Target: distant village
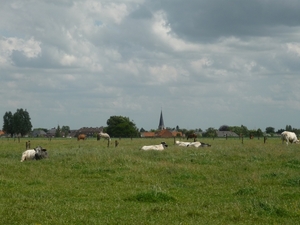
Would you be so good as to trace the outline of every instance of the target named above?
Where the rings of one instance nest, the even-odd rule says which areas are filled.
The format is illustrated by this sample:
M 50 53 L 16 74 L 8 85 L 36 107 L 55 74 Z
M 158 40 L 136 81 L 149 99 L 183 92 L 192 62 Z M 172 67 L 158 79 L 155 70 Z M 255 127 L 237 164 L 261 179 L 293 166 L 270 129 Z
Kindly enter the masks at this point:
M 185 134 L 180 131 L 166 129 L 164 123 L 162 111 L 161 111 L 158 128 L 156 131 L 148 131 L 140 132 L 140 137 L 143 138 L 166 138 L 179 137 L 184 138 Z M 97 137 L 97 133 L 98 134 L 105 128 L 102 126 L 100 127 L 83 127 L 77 130 L 70 130 L 70 132 L 65 134 L 60 135 L 61 137 L 70 138 L 75 138 L 80 134 L 84 134 L 89 138 Z M 53 138 L 57 136 L 57 128 L 54 127 L 46 131 L 44 130 L 46 129 L 35 129 L 29 134 L 25 136 L 29 137 L 35 137 L 33 138 L 42 137 Z M 239 137 L 237 134 L 231 131 L 216 131 L 216 137 Z M 199 132 L 195 131 L 195 135 L 199 137 L 201 137 L 203 132 Z M 2 137 L 6 137 L 6 134 L 4 132 L 0 130 L 0 136 Z

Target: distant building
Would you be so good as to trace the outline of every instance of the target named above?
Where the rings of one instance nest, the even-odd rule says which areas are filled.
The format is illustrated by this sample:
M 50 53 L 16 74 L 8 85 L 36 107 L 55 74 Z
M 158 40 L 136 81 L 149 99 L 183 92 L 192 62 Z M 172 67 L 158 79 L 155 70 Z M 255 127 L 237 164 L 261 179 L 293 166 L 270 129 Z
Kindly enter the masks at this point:
M 230 137 L 239 137 L 235 132 L 229 131 L 216 131 L 217 137 L 227 137 L 225 136 Z
M 88 136 L 86 137 L 92 137 L 96 134 L 101 133 L 99 132 L 103 131 L 103 126 L 99 127 L 83 127 L 76 131 L 76 135 L 75 133 L 76 136 L 80 134 L 84 134 Z
M 155 137 L 155 132 L 141 132 L 141 137 L 144 138 L 151 138 Z
M 164 130 L 165 129 L 163 117 L 162 110 L 161 111 L 159 123 L 158 130 Z
M 31 134 L 32 137 L 46 137 L 47 135 L 47 133 L 43 130 L 36 129 L 34 130 L 33 131 Z

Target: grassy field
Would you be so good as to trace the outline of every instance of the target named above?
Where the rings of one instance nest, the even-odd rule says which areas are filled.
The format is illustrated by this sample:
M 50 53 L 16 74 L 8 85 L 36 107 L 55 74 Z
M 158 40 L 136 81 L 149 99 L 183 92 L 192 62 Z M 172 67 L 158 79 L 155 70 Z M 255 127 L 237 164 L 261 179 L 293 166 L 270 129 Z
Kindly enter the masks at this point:
M 211 148 L 186 148 L 174 146 L 174 139 L 164 139 L 169 145 L 168 149 L 162 152 L 152 151 L 140 151 L 139 148 L 144 145 L 161 143 L 162 139 L 120 139 L 118 147 L 107 147 L 107 141 L 91 139 L 79 142 L 74 139 L 21 139 L 21 142 L 1 138 L 0 143 L 0 161 L 1 165 L 0 180 L 0 224 L 113 224 L 262 224 L 300 224 L 300 145 L 291 145 L 287 146 L 278 139 L 268 139 L 265 145 L 262 139 L 245 139 L 243 144 L 240 139 L 200 139 L 200 141 L 212 144 Z M 40 145 L 48 150 L 49 158 L 44 160 L 19 162 L 27 140 L 31 140 L 31 148 Z

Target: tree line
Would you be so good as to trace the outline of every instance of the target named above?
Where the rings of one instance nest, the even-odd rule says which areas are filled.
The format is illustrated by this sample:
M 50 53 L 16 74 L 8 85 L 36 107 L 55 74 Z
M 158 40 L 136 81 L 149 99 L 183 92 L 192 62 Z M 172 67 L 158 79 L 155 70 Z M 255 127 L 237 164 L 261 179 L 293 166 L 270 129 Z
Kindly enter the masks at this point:
M 30 133 L 32 128 L 31 119 L 27 110 L 19 109 L 13 114 L 11 111 L 5 113 L 3 117 L 3 126 L 2 130 L 6 132 L 11 138 L 14 135 L 19 135 L 23 136 Z M 111 137 L 139 137 L 139 132 L 134 122 L 129 119 L 129 117 L 117 116 L 111 116 L 107 121 L 107 126 L 103 128 L 105 132 L 109 133 Z M 66 136 L 70 133 L 70 126 L 64 126 L 60 127 L 59 124 L 55 132 L 55 137 L 59 137 Z M 38 128 L 35 130 L 43 130 L 47 133 L 47 129 L 43 128 Z
M 31 119 L 27 110 L 23 110 L 22 108 L 17 110 L 14 114 L 10 111 L 5 113 L 3 117 L 3 126 L 2 130 L 11 136 L 21 134 L 19 135 L 23 136 L 30 133 L 32 128 Z M 134 122 L 127 117 L 121 116 L 111 116 L 107 121 L 107 126 L 103 128 L 105 132 L 109 133 L 111 137 L 140 137 L 140 133 L 147 131 L 142 128 L 139 130 Z M 176 128 L 172 128 L 168 127 L 165 129 L 171 130 L 175 130 L 182 133 L 182 134 L 187 135 L 194 133 L 202 133 L 202 137 L 216 137 L 216 131 L 231 131 L 237 134 L 237 135 L 250 136 L 250 135 L 260 137 L 264 135 L 264 133 L 260 128 L 256 130 L 249 130 L 245 125 L 237 126 L 233 126 L 223 125 L 218 129 L 211 127 L 202 132 L 201 128 L 192 130 L 182 129 L 177 125 Z M 59 125 L 56 130 L 55 137 L 67 136 L 70 132 L 70 126 L 62 126 L 61 129 Z M 275 132 L 275 128 L 271 127 L 266 127 L 265 132 L 270 135 L 279 134 L 284 131 L 284 129 L 280 129 Z M 295 132 L 299 137 L 300 133 L 300 130 L 292 127 L 291 125 L 287 125 L 285 130 Z M 41 128 L 37 128 L 43 130 L 47 133 L 47 129 Z M 149 130 L 155 132 L 159 130 Z
M 14 114 L 10 111 L 6 112 L 3 117 L 3 126 L 2 130 L 4 131 L 12 137 L 15 134 L 23 136 L 31 131 L 32 128 L 31 119 L 26 109 L 24 111 L 21 107 L 21 109 L 17 109 L 17 110 Z

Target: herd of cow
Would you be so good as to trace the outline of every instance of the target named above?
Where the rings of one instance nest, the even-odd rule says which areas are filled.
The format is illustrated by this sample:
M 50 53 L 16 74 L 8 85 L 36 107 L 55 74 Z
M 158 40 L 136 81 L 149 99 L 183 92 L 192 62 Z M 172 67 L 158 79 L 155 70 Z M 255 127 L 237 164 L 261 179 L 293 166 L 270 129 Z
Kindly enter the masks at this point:
M 37 146 L 36 148 L 27 150 L 22 153 L 21 162 L 28 160 L 39 160 L 45 158 L 49 157 L 48 156 L 47 150 L 41 147 L 42 146 Z M 281 139 L 283 143 L 285 141 L 288 146 L 289 141 L 291 143 L 299 143 L 299 141 L 295 133 L 293 132 L 285 131 L 281 133 Z M 194 147 L 198 148 L 199 147 L 209 147 L 212 145 L 201 142 L 195 142 L 197 141 L 192 142 L 188 142 L 176 141 L 175 144 L 180 147 Z M 168 146 L 165 141 L 160 143 L 162 144 L 154 145 L 143 146 L 139 149 L 144 151 L 151 150 L 155 150 L 160 151 L 164 150 Z M 107 139 L 110 140 L 110 136 L 106 133 L 99 132 L 99 136 Z M 78 140 L 79 140 L 83 137 L 82 135 L 80 139 L 78 136 Z M 84 138 L 82 139 L 85 139 L 85 135 Z

